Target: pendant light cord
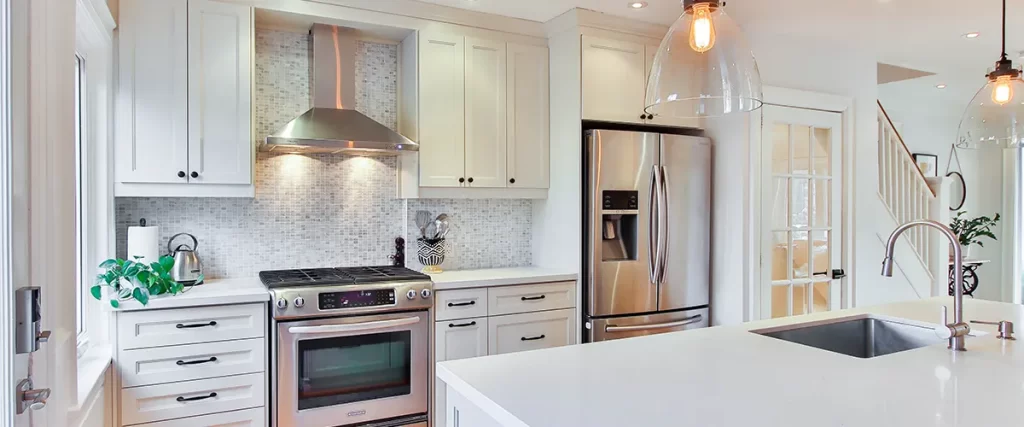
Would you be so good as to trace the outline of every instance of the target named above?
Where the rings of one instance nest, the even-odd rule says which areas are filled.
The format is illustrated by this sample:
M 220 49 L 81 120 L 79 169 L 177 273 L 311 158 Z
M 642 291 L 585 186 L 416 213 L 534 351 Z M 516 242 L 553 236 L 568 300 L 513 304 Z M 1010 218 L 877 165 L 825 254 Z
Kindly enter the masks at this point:
M 1006 46 L 1006 27 L 1007 5 L 1007 1 L 1003 0 L 1002 3 L 1003 8 L 1002 9 L 1002 59 L 1005 60 L 1007 59 Z

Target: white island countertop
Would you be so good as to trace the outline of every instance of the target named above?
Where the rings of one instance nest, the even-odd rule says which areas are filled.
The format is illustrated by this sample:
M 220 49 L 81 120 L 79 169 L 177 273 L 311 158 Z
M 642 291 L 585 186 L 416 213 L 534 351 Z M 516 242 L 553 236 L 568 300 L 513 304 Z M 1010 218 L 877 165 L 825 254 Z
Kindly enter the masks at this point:
M 190 288 L 186 287 L 187 291 L 176 295 L 163 295 L 151 298 L 146 307 L 134 300 L 121 302 L 118 311 L 129 311 L 194 307 L 201 306 L 265 302 L 269 301 L 269 293 L 258 277 L 250 278 L 222 279 L 210 280 L 201 285 Z M 107 302 L 103 301 L 108 308 Z
M 967 352 L 953 353 L 943 343 L 866 360 L 779 340 L 749 332 L 789 324 L 871 315 L 883 318 L 902 318 L 923 326 L 939 323 L 940 305 L 953 305 L 950 296 L 923 300 L 637 338 L 438 363 L 437 376 L 502 426 L 530 427 L 765 426 L 807 427 L 856 426 L 936 426 L 991 427 L 1024 425 L 1024 418 L 1017 409 L 1024 400 L 1024 341 L 997 340 L 993 326 L 971 324 L 977 335 L 966 338 Z M 1024 326 L 1024 306 L 965 299 L 964 319 L 1009 320 Z
M 433 282 L 435 290 L 445 290 L 484 287 L 567 281 L 576 281 L 577 273 L 572 271 L 530 266 L 526 267 L 500 268 L 469 270 L 454 270 L 430 275 Z

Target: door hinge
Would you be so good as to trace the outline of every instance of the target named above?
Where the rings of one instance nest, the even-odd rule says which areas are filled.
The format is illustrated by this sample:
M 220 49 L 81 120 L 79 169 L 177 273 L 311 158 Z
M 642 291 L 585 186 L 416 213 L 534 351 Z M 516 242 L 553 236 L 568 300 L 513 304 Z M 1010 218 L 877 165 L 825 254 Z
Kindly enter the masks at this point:
M 845 271 L 842 269 L 833 269 L 832 272 L 832 279 L 835 280 L 844 278 L 846 275 Z

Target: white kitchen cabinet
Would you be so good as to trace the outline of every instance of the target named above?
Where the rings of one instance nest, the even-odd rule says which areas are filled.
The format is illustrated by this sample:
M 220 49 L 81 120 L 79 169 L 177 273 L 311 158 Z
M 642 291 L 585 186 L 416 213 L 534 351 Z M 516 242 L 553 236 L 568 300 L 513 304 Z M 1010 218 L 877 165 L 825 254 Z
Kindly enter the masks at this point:
M 255 157 L 252 130 L 253 8 L 244 5 L 200 0 L 124 0 L 119 3 L 119 58 L 115 152 L 115 196 L 252 197 L 254 192 L 252 171 Z
M 606 39 L 582 35 L 582 119 L 634 123 L 643 123 L 644 103 L 646 80 L 646 60 L 645 45 L 626 41 Z
M 188 11 L 188 122 L 189 182 L 201 184 L 252 184 L 254 147 L 252 135 L 252 79 L 253 11 L 251 7 L 205 0 L 189 0 Z
M 187 100 L 188 78 L 186 65 L 188 56 L 187 43 L 187 0 L 122 0 L 119 7 L 118 86 L 117 140 L 115 178 L 119 183 L 186 183 L 188 178 L 183 174 L 188 170 L 187 121 Z
M 493 355 L 563 346 L 575 343 L 575 309 L 570 309 L 547 311 L 488 317 L 488 354 Z
M 455 360 L 482 356 L 487 355 L 488 345 L 487 335 L 488 329 L 488 317 L 479 317 L 475 318 L 436 322 L 435 329 L 435 362 Z M 445 386 L 443 382 L 437 381 L 435 385 L 435 404 L 434 425 L 445 425 L 445 410 L 446 405 Z
M 465 172 L 469 187 L 506 187 L 506 47 L 505 42 L 470 38 L 465 39 Z
M 524 188 L 545 189 L 549 187 L 550 166 L 549 121 L 549 81 L 548 49 L 540 46 L 532 46 L 509 43 L 507 47 L 507 72 L 506 76 L 507 88 L 507 125 L 507 172 L 509 188 Z
M 419 168 L 420 186 L 435 187 L 460 187 L 465 181 L 465 41 L 463 37 L 443 34 L 421 34 L 419 42 L 419 124 Z

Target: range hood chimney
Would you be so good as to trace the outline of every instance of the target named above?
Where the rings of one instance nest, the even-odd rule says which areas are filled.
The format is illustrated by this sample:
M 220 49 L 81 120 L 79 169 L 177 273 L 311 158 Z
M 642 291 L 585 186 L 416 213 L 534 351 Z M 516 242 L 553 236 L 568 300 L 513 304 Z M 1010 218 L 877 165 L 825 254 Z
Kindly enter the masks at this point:
M 312 99 L 312 108 L 289 122 L 280 130 L 266 138 L 266 143 L 261 146 L 261 151 L 301 153 L 373 152 L 395 154 L 404 151 L 418 151 L 418 144 L 355 110 L 355 39 L 351 30 L 323 24 L 314 24 L 310 32 L 312 47 L 311 83 Z

